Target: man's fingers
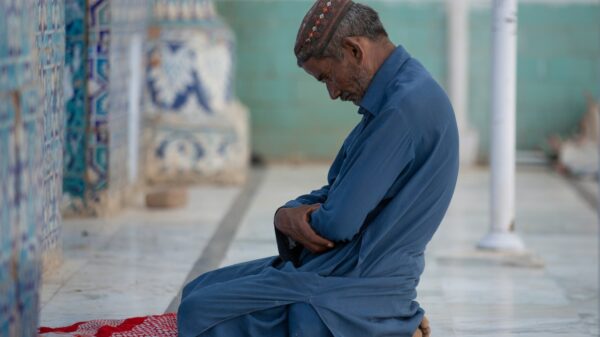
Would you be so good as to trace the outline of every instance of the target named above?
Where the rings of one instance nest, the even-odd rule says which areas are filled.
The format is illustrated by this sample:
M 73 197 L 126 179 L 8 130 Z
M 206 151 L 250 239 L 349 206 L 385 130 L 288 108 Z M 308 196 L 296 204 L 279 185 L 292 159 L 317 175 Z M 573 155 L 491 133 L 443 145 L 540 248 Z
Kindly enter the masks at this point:
M 329 248 L 333 248 L 334 247 L 334 243 L 320 236 L 315 233 L 313 233 L 313 234 L 309 239 L 312 243 L 317 244 L 317 245 Z
M 316 245 L 312 243 L 308 242 L 303 246 L 307 249 L 313 253 L 321 253 L 326 251 L 328 249 L 325 247 Z
M 319 208 L 321 204 L 310 204 L 312 205 L 308 205 L 304 214 L 304 220 L 308 223 L 310 222 L 310 218 L 311 214 Z
M 326 248 L 333 248 L 334 246 L 333 242 L 330 241 L 320 236 L 313 231 L 307 223 L 307 226 L 302 228 L 301 233 L 307 243 L 309 243 L 313 245 L 320 246 Z
M 296 228 L 297 237 L 293 238 L 301 244 L 307 249 L 315 253 L 319 253 L 330 249 L 334 247 L 334 243 L 318 235 L 312 228 L 310 224 L 310 214 L 318 209 L 322 205 L 318 203 L 314 203 L 316 204 L 306 205 L 303 212 L 304 212 L 303 221 L 297 222 L 295 226 Z
M 309 205 L 309 208 L 308 213 L 311 213 L 315 211 L 319 208 L 320 208 L 321 204 L 320 203 L 317 203 Z

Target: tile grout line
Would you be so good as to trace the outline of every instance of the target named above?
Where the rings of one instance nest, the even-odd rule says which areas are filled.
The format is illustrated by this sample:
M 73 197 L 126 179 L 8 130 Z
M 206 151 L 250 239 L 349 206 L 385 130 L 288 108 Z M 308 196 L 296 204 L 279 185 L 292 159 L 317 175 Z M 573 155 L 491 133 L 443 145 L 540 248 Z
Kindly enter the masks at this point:
M 224 258 L 233 239 L 256 193 L 264 180 L 266 169 L 262 168 L 251 168 L 248 182 L 240 192 L 224 216 L 219 223 L 217 228 L 210 239 L 199 257 L 195 262 L 177 294 L 172 300 L 166 309 L 164 313 L 175 312 L 180 301 L 182 287 L 196 277 L 202 274 L 218 267 Z

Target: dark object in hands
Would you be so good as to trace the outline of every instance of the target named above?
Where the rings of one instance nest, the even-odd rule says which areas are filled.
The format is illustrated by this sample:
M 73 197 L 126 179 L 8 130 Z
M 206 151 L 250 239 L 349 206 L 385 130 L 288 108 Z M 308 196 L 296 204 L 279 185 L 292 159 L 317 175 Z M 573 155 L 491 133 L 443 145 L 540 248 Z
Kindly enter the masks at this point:
M 276 211 L 274 220 L 276 236 L 280 257 L 285 261 L 291 261 L 297 266 L 299 262 L 299 256 L 303 247 L 314 253 L 322 253 L 334 247 L 334 243 L 318 235 L 312 228 L 310 224 L 310 214 L 319 208 L 321 204 L 313 204 L 290 208 L 281 208 Z

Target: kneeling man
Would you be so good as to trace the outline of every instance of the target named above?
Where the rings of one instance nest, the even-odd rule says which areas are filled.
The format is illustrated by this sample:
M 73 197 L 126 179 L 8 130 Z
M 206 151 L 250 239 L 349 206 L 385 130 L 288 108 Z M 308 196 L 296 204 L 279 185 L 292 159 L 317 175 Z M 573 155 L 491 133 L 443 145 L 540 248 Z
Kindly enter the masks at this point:
M 402 47 L 393 46 L 374 9 L 349 0 L 318 0 L 305 16 L 298 33 L 294 50 L 299 66 L 326 86 L 331 98 L 352 101 L 362 118 L 345 140 L 328 173 L 328 185 L 290 201 L 275 212 L 275 227 L 279 256 L 239 264 L 204 274 L 185 286 L 178 312 L 179 336 L 276 336 L 339 337 L 418 336 L 430 334 L 423 311 L 416 300 L 416 288 L 424 267 L 424 251 L 443 218 L 452 197 L 458 173 L 458 133 L 453 111 L 446 94 L 421 64 Z

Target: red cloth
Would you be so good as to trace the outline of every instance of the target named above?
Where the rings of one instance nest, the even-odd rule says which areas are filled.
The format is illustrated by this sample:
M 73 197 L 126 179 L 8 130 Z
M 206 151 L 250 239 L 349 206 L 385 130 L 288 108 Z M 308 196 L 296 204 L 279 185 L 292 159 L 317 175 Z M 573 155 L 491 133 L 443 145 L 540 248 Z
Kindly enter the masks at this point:
M 96 320 L 76 323 L 69 326 L 57 328 L 39 327 L 39 337 L 61 336 L 84 337 L 177 337 L 177 325 L 175 312 L 166 314 L 117 320 Z

